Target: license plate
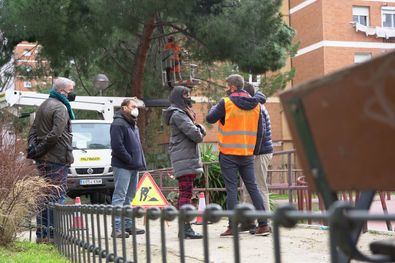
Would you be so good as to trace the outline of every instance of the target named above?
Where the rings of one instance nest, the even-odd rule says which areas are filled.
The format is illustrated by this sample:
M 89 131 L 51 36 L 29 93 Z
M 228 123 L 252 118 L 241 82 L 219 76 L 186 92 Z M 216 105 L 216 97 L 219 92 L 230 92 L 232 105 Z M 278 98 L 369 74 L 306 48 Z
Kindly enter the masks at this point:
M 102 184 L 102 179 L 84 179 L 80 180 L 80 185 L 95 185 Z

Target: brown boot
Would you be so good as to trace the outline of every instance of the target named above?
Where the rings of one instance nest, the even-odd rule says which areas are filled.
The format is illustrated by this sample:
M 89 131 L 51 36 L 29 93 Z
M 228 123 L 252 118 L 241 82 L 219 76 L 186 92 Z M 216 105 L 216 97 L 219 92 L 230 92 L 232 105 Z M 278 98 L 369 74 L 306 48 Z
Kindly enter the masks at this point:
M 267 225 L 262 225 L 264 226 L 260 226 L 256 227 L 255 231 L 255 235 L 258 236 L 266 236 L 270 234 L 271 232 L 271 227 Z
M 229 226 L 226 231 L 220 234 L 220 237 L 232 237 L 233 235 L 232 230 Z

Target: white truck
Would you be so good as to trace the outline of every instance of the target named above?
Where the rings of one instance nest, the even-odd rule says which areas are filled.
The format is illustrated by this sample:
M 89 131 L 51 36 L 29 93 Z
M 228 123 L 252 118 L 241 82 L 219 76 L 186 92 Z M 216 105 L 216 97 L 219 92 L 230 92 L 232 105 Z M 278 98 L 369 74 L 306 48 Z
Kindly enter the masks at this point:
M 114 187 L 114 182 L 111 164 L 111 154 L 110 129 L 111 121 L 105 120 L 72 120 L 73 146 L 73 150 L 74 162 L 69 169 L 67 181 L 68 185 L 68 195 L 73 198 L 85 194 L 89 194 L 92 203 L 108 203 Z
M 114 111 L 114 107 L 119 107 L 121 103 L 125 98 L 119 97 L 76 96 L 76 101 L 70 103 L 73 109 L 85 110 L 98 112 L 103 118 L 103 120 L 72 120 L 73 146 L 73 150 L 74 162 L 69 169 L 67 181 L 68 187 L 68 195 L 72 198 L 82 195 L 89 195 L 92 203 L 107 203 L 111 200 L 111 196 L 114 188 L 114 184 L 113 173 L 111 163 L 110 126 L 113 119 Z M 38 106 L 48 98 L 48 94 L 44 94 L 32 92 L 26 92 L 11 90 L 7 90 L 5 95 L 8 106 Z M 145 107 L 144 102 L 134 97 L 139 107 Z

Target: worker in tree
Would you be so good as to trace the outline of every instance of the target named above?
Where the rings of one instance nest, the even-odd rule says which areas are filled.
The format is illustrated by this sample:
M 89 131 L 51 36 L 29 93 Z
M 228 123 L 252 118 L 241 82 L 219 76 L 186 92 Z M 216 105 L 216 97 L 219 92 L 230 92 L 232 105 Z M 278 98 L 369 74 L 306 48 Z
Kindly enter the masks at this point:
M 181 50 L 180 46 L 176 43 L 173 36 L 170 36 L 167 42 L 164 47 L 163 57 L 162 60 L 165 66 L 167 82 L 169 87 L 173 87 L 171 83 L 172 79 L 171 75 L 174 75 L 174 81 L 178 80 L 182 80 L 181 74 L 181 70 L 180 66 L 181 62 Z

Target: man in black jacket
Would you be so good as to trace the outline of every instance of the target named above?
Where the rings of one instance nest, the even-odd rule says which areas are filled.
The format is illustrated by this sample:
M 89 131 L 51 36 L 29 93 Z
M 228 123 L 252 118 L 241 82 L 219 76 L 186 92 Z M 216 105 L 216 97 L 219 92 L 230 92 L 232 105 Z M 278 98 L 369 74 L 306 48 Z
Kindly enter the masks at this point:
M 27 157 L 35 160 L 39 171 L 42 176 L 51 181 L 54 186 L 48 191 L 48 197 L 43 204 L 43 210 L 38 214 L 36 219 L 37 223 L 36 242 L 52 242 L 53 236 L 53 211 L 45 208 L 48 202 L 63 203 L 65 199 L 66 191 L 67 169 L 74 161 L 72 153 L 72 137 L 70 120 L 74 119 L 74 115 L 69 102 L 75 99 L 75 95 L 73 91 L 75 83 L 68 78 L 59 77 L 54 80 L 54 85 L 50 92 L 49 98 L 41 104 L 36 113 L 36 117 L 30 130 L 28 140 L 29 144 Z
M 138 180 L 138 171 L 147 169 L 139 134 L 139 130 L 137 126 L 138 109 L 135 101 L 131 99 L 125 99 L 121 105 L 121 109 L 114 114 L 114 119 L 110 129 L 112 154 L 112 158 L 111 162 L 114 173 L 115 187 L 112 199 L 112 205 L 117 206 L 121 206 L 130 205 L 136 193 L 136 189 Z M 123 237 L 127 238 L 132 232 L 132 218 L 125 218 L 125 227 L 126 231 L 124 234 L 121 230 L 121 218 L 116 216 L 112 235 L 118 238 Z M 136 234 L 143 234 L 146 232 L 142 229 L 136 229 Z
M 273 155 L 273 150 L 272 137 L 270 117 L 268 111 L 264 105 L 266 102 L 266 97 L 260 92 L 255 92 L 255 88 L 249 83 L 245 83 L 244 89 L 253 97 L 257 98 L 261 104 L 261 111 L 266 128 L 263 132 L 262 140 L 259 151 L 255 155 L 254 163 L 254 167 L 256 178 L 257 185 L 263 196 L 264 205 L 266 211 L 270 211 L 269 192 L 267 183 L 267 179 L 268 167 L 272 159 Z M 243 202 L 252 203 L 251 199 L 246 188 L 243 183 L 243 193 L 242 198 Z M 255 227 L 250 229 L 249 229 L 251 234 L 255 233 Z

